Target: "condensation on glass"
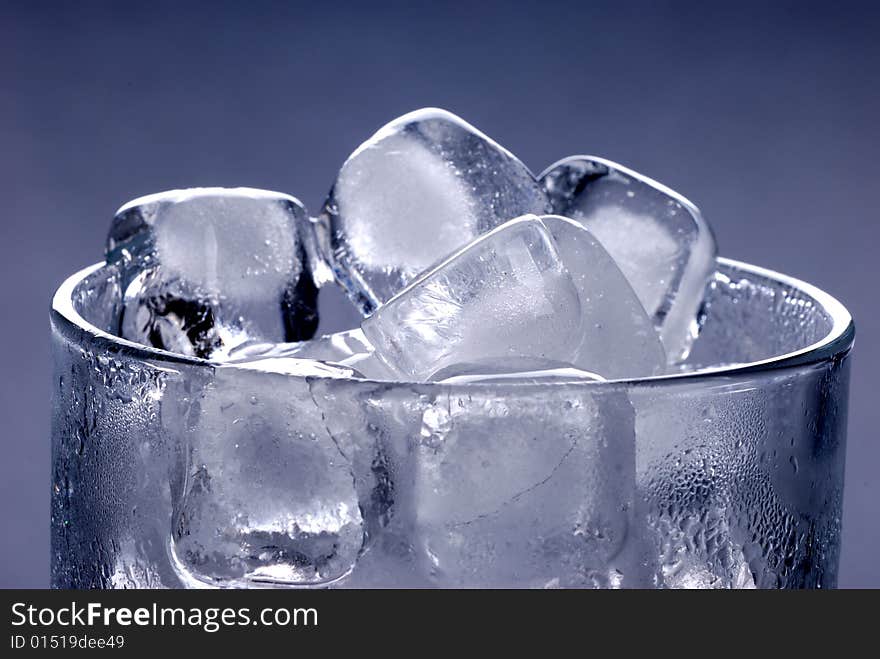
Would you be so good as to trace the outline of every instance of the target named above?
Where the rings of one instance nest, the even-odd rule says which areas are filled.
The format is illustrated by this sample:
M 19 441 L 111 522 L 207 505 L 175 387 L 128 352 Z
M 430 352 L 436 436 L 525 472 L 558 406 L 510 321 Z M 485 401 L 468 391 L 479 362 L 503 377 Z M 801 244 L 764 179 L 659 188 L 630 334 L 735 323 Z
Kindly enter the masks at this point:
M 837 582 L 852 321 L 841 304 L 810 285 L 751 266 L 720 258 L 702 332 L 680 374 L 635 380 L 538 384 L 412 384 L 263 373 L 170 354 L 115 338 L 121 300 L 118 272 L 106 265 L 91 267 L 67 279 L 55 296 L 52 313 L 54 368 L 52 439 L 52 585 L 65 588 L 260 586 L 303 587 L 647 587 L 828 588 Z

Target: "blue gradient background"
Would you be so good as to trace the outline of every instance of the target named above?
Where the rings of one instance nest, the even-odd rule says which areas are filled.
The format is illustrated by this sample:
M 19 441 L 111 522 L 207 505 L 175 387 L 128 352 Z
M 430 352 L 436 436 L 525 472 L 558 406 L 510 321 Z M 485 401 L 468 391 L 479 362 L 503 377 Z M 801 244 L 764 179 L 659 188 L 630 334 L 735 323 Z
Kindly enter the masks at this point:
M 880 92 L 880 12 L 876 3 L 633 2 L 434 3 L 426 9 L 414 3 L 186 3 L 0 2 L 0 156 L 2 327 L 0 510 L 4 524 L 0 554 L 0 587 L 43 587 L 48 584 L 49 406 L 48 307 L 52 291 L 68 273 L 100 259 L 105 232 L 115 208 L 130 198 L 162 189 L 202 185 L 245 185 L 286 190 L 316 209 L 345 156 L 382 123 L 413 108 L 435 104 L 455 111 L 506 145 L 536 171 L 567 153 L 586 152 L 606 156 L 659 179 L 694 200 L 715 228 L 722 254 L 805 278 L 839 297 L 855 315 L 859 334 L 854 361 L 840 586 L 880 586 L 880 517 L 877 513 L 880 404 L 873 403 L 880 368 L 877 217 Z M 342 327 L 350 317 L 339 299 L 323 327 Z

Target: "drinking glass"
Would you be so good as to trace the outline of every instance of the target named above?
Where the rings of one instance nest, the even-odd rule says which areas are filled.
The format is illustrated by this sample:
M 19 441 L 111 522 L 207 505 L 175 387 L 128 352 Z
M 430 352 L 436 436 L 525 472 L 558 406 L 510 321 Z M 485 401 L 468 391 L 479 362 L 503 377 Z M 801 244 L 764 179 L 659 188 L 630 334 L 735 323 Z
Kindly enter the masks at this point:
M 61 588 L 182 587 L 449 587 L 834 588 L 838 570 L 852 320 L 842 304 L 809 284 L 747 264 L 721 258 L 707 299 L 702 330 L 687 361 L 675 373 L 642 379 L 536 384 L 501 382 L 457 384 L 391 382 L 277 374 L 173 354 L 118 338 L 121 301 L 120 273 L 113 265 L 97 264 L 71 276 L 55 293 L 51 315 L 53 359 L 51 521 L 52 585 Z

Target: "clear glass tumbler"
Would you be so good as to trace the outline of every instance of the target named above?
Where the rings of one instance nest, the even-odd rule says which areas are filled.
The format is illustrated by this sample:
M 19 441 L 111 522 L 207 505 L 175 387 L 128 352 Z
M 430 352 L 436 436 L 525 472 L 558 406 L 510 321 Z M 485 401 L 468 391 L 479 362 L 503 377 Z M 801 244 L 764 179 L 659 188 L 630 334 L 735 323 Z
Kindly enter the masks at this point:
M 101 263 L 73 275 L 56 292 L 51 315 L 54 364 L 52 440 L 52 585 L 64 588 L 174 587 L 612 587 L 775 588 L 834 587 L 838 565 L 852 320 L 840 303 L 808 284 L 746 264 L 720 259 L 700 337 L 680 373 L 636 380 L 545 384 L 418 384 L 275 374 L 175 355 L 116 338 L 121 294 L 117 270 Z

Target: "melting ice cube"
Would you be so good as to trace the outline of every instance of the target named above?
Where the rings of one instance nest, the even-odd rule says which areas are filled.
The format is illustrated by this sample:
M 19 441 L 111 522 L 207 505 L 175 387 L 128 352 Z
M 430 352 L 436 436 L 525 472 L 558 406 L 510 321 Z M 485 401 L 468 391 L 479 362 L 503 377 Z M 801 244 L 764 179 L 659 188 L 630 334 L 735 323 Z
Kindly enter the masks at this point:
M 319 226 L 323 251 L 352 299 L 367 314 L 394 295 L 425 270 L 480 235 L 510 219 L 528 213 L 549 213 L 549 201 L 529 170 L 508 151 L 452 113 L 438 109 L 422 109 L 403 116 L 386 125 L 359 147 L 344 163 L 324 207 Z
M 363 525 L 351 465 L 328 428 L 311 390 L 312 379 L 349 378 L 353 371 L 313 361 L 290 358 L 271 358 L 243 364 L 218 364 L 213 381 L 207 385 L 188 425 L 182 498 L 175 505 L 172 548 L 176 566 L 185 583 L 239 586 L 266 583 L 301 585 L 328 583 L 345 576 L 353 567 L 363 543 Z
M 258 339 L 268 341 L 302 340 L 311 337 L 317 325 L 316 292 L 305 252 L 306 233 L 311 230 L 304 208 L 295 198 L 280 193 L 244 188 L 201 188 L 165 192 L 133 200 L 116 213 L 107 242 L 107 261 L 123 265 L 126 289 L 122 323 L 123 337 L 152 346 L 201 357 L 220 357 L 241 341 Z
M 500 395 L 482 389 L 469 396 L 439 394 L 425 410 L 415 458 L 415 474 L 404 495 L 412 497 L 415 507 L 414 533 L 430 578 L 436 585 L 448 587 L 604 587 L 622 585 L 645 587 L 650 571 L 642 562 L 650 549 L 639 534 L 636 514 L 634 412 L 625 395 L 611 387 L 580 388 L 561 385 L 556 396 L 537 397 L 525 392 Z
M 382 361 L 376 357 L 373 348 L 366 339 L 360 328 L 317 337 L 303 342 L 274 344 L 270 343 L 244 343 L 229 353 L 230 362 L 244 362 L 252 360 L 275 358 L 295 358 L 303 360 L 318 360 L 357 370 L 360 376 L 372 379 L 383 380 L 393 379 L 394 375 Z
M 559 161 L 541 174 L 541 180 L 552 202 L 554 212 L 577 220 L 589 229 L 608 251 L 628 279 L 660 333 L 670 361 L 678 361 L 686 356 L 698 329 L 697 318 L 707 284 L 715 269 L 716 245 L 710 229 L 697 208 L 686 199 L 662 185 L 613 162 L 589 156 L 574 156 Z
M 382 360 L 406 379 L 425 380 L 453 364 L 529 358 L 563 362 L 608 378 L 651 375 L 660 371 L 665 363 L 664 352 L 650 321 L 625 278 L 598 242 L 578 223 L 551 216 L 525 216 L 509 222 L 484 235 L 411 284 L 364 321 L 362 330 Z
M 577 365 L 608 378 L 630 377 L 656 375 L 664 370 L 666 358 L 663 346 L 650 318 L 630 283 L 613 258 L 593 235 L 579 223 L 560 216 L 547 215 L 541 218 L 557 245 L 560 258 L 572 277 L 580 301 L 583 332 L 577 352 Z
M 559 259 L 556 247 L 545 227 L 536 216 L 526 216 L 509 222 L 482 236 L 416 281 L 368 317 L 362 325 L 364 333 L 383 361 L 405 378 L 423 381 L 441 369 L 452 364 L 496 357 L 501 358 L 524 356 L 575 362 L 574 350 L 580 342 L 580 303 L 572 279 Z

